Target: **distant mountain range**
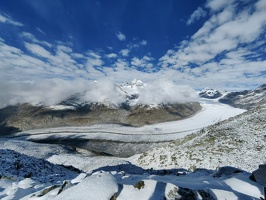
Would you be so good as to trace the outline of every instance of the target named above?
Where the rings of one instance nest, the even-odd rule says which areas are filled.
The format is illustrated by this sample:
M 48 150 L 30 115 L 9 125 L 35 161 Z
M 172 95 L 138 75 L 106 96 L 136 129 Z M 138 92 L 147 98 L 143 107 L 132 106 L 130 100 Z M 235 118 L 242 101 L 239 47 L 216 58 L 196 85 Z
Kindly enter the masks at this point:
M 139 91 L 148 85 L 139 80 L 134 79 L 131 83 L 117 85 L 117 89 L 125 97 L 125 101 L 118 105 L 106 100 L 102 102 L 86 102 L 82 100 L 82 94 L 75 94 L 56 105 L 49 106 L 39 105 L 32 105 L 28 103 L 10 106 L 0 109 L 0 134 L 5 134 L 28 130 L 32 129 L 54 127 L 65 126 L 78 126 L 96 124 L 106 123 L 121 124 L 131 126 L 142 126 L 148 124 L 152 124 L 169 121 L 179 120 L 190 117 L 201 109 L 200 103 L 196 102 L 179 103 L 142 104 L 138 103 L 140 93 Z M 265 103 L 265 93 L 266 95 L 265 85 L 263 85 L 258 88 L 250 91 L 236 92 L 229 93 L 222 97 L 224 92 L 212 89 L 205 89 L 199 93 L 199 97 L 210 98 L 220 98 L 219 101 L 240 108 L 249 109 Z
M 262 105 L 266 103 L 266 84 L 264 84 L 253 90 L 247 90 L 235 92 L 228 92 L 220 90 L 207 88 L 200 91 L 199 94 L 200 97 L 210 99 L 219 99 L 219 102 L 231 105 L 231 106 L 244 109 L 251 109 L 257 106 Z
M 143 126 L 143 125 L 183 119 L 189 117 L 199 111 L 202 108 L 198 102 L 155 104 L 138 104 L 139 90 L 147 86 L 148 85 L 139 80 L 134 79 L 131 83 L 122 84 L 117 86 L 117 90 L 125 97 L 125 101 L 119 105 L 114 104 L 108 100 L 108 99 L 102 102 L 86 102 L 82 100 L 82 94 L 77 93 L 56 105 L 49 106 L 39 105 L 32 105 L 28 103 L 10 106 L 0 109 L 0 133 L 5 134 L 32 129 L 52 127 L 67 126 L 77 126 L 106 123 L 121 124 L 131 126 Z
M 221 103 L 225 103 L 235 107 L 246 109 L 251 109 L 259 105 L 262 105 L 266 103 L 266 84 L 264 84 L 254 90 L 247 90 L 239 92 L 233 92 L 229 93 L 219 100 Z

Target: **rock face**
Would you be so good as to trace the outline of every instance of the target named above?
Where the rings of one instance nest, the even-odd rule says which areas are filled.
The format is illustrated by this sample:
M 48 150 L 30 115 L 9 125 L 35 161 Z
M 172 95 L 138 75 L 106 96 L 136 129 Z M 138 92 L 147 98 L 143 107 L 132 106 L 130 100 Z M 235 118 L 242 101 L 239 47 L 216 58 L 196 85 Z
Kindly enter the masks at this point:
M 25 104 L 15 106 L 11 106 L 1 109 L 0 110 L 0 134 L 6 134 L 33 129 L 41 128 L 65 126 L 72 126 L 87 125 L 105 123 L 111 123 L 122 124 L 132 126 L 142 126 L 146 124 L 151 124 L 182 119 L 191 116 L 201 109 L 200 103 L 195 102 L 193 103 L 171 104 L 163 104 L 155 106 L 143 105 L 130 106 L 125 103 L 118 107 L 113 107 L 98 103 L 94 103 L 86 104 L 74 107 L 63 107 L 63 109 L 55 109 L 54 107 L 36 106 Z
M 37 180 L 43 183 L 48 182 L 54 182 L 63 181 L 66 176 L 74 178 L 81 172 L 73 167 L 68 168 L 61 165 L 56 165 L 49 162 L 43 159 L 40 159 L 22 154 L 17 152 L 13 150 L 4 149 L 0 149 L 0 156 L 1 154 L 0 161 L 1 173 L 0 178 L 2 176 L 7 177 L 12 179 L 14 176 L 20 178 L 18 179 L 25 178 L 30 178 L 33 180 Z
M 222 103 L 228 104 L 232 106 L 244 109 L 251 109 L 255 107 L 266 103 L 266 84 L 261 85 L 261 86 L 254 90 L 247 90 L 240 92 L 232 92 L 228 94 L 219 100 Z

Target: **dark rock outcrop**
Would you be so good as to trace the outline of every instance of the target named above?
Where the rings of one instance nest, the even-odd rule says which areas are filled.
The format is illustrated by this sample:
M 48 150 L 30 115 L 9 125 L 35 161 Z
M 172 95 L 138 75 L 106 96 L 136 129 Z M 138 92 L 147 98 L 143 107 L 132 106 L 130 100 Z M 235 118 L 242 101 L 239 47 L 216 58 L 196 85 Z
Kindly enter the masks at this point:
M 225 166 L 218 169 L 218 170 L 214 175 L 214 177 L 217 177 L 228 176 L 243 172 L 244 171 L 237 168 L 229 166 Z
M 266 164 L 262 164 L 264 165 L 260 165 L 259 167 L 260 168 L 252 172 L 252 174 L 250 178 L 252 180 L 259 183 L 260 184 L 266 187 Z

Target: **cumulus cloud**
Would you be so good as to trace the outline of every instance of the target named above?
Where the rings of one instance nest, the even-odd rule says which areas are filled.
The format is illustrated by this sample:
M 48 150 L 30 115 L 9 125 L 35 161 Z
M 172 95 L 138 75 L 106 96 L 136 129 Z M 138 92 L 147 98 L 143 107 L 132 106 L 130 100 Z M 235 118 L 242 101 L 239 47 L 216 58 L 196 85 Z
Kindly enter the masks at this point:
M 129 54 L 130 50 L 128 49 L 122 49 L 120 52 L 121 55 L 125 57 L 127 57 Z
M 120 32 L 119 31 L 116 35 L 119 40 L 121 41 L 125 41 L 126 40 L 126 36 L 122 33 Z
M 200 7 L 198 7 L 197 10 L 196 10 L 192 13 L 190 17 L 187 21 L 187 25 L 190 25 L 201 18 L 206 16 L 207 12 L 205 11 Z
M 107 54 L 106 57 L 109 58 L 117 58 L 118 55 L 114 53 L 109 53 L 111 54 Z
M 131 65 L 135 67 L 142 68 L 142 71 L 152 71 L 153 69 L 153 65 L 150 61 L 154 60 L 152 59 L 154 58 L 147 56 L 142 57 L 144 58 L 133 57 L 131 61 Z
M 143 40 L 139 41 L 139 40 L 135 38 L 134 40 L 127 45 L 128 49 L 136 49 L 141 47 L 142 46 L 146 46 L 147 45 L 147 41 L 145 40 Z
M 89 70 L 93 67 L 102 66 L 104 63 L 100 58 L 96 57 L 89 57 L 88 59 L 87 57 L 87 61 L 86 65 L 88 70 Z

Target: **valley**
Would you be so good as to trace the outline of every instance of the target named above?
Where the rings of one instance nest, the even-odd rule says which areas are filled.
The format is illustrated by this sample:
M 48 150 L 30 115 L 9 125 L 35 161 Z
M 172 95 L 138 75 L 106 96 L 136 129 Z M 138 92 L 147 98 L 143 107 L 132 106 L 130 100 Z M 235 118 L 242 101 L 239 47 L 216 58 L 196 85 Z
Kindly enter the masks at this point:
M 133 199 L 137 197 L 141 199 L 165 199 L 169 200 L 180 199 L 204 199 L 208 200 L 219 199 L 259 199 L 263 194 L 262 187 L 257 181 L 250 178 L 253 173 L 266 158 L 264 153 L 265 149 L 265 134 L 266 109 L 265 104 L 260 104 L 256 107 L 248 110 L 237 108 L 221 103 L 218 98 L 213 98 L 213 92 L 206 91 L 207 96 L 198 100 L 201 108 L 192 115 L 179 120 L 138 126 L 104 123 L 88 125 L 53 127 L 20 131 L 15 133 L 2 134 L 0 140 L 1 169 L 0 174 L 0 198 L 5 199 L 68 199 Z M 224 98 L 228 94 L 223 94 L 220 98 Z M 155 106 L 151 109 L 161 109 Z M 64 110 L 66 105 L 59 108 Z M 89 188 L 88 192 L 81 192 Z M 53 110 L 59 107 L 54 105 Z M 264 91 L 260 96 L 265 96 Z
M 154 124 L 155 125 L 147 125 L 140 127 L 134 127 L 111 124 L 112 125 L 102 124 L 90 126 L 66 127 L 51 128 L 31 130 L 9 135 L 7 137 L 27 140 L 36 142 L 49 143 L 56 143 L 68 145 L 79 148 L 82 148 L 100 153 L 104 153 L 120 157 L 127 157 L 138 153 L 142 153 L 153 147 L 182 138 L 205 127 L 242 113 L 246 110 L 236 108 L 220 103 L 216 100 L 203 99 L 201 102 L 202 110 L 197 113 L 193 116 L 189 118 L 177 121 Z

